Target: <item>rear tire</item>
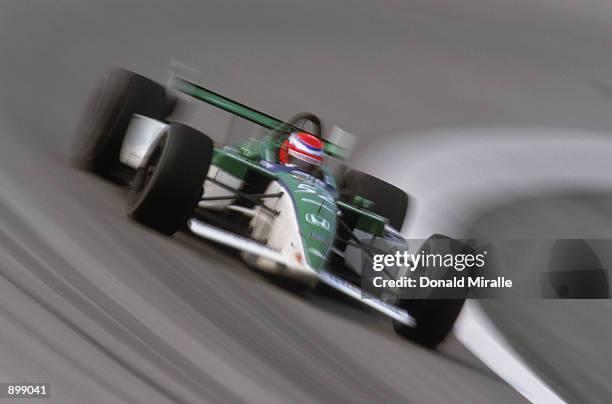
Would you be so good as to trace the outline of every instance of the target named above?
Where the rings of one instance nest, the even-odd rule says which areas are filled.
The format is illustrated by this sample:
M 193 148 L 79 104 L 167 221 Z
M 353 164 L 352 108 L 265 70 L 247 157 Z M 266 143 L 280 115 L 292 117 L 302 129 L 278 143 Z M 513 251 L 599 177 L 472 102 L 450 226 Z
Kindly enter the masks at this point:
M 186 125 L 174 123 L 169 125 L 167 130 L 152 147 L 152 151 L 147 161 L 137 170 L 132 186 L 128 195 L 128 212 L 136 221 L 167 235 L 171 235 L 184 228 L 203 192 L 203 185 L 211 163 L 213 152 L 213 143 L 211 139 L 202 133 Z
M 117 182 L 127 183 L 135 171 L 119 162 L 119 154 L 126 130 L 133 114 L 140 114 L 158 120 L 162 120 L 170 114 L 175 102 L 172 97 L 168 97 L 163 86 L 145 77 L 121 68 L 112 68 L 97 85 L 90 97 L 80 118 L 73 148 L 73 160 L 77 166 Z
M 374 202 L 374 207 L 370 210 L 375 213 L 388 219 L 391 226 L 399 230 L 401 229 L 408 211 L 409 201 L 409 196 L 401 189 L 389 183 L 371 175 L 355 170 L 350 170 L 344 176 L 340 186 L 341 192 L 346 194 L 350 198 L 356 194 Z

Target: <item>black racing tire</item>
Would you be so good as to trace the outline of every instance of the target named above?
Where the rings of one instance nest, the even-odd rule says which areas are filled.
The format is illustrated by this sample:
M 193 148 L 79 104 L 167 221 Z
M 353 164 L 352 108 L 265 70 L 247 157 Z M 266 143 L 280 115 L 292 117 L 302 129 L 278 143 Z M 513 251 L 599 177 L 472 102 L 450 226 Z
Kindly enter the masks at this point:
M 88 100 L 80 117 L 73 146 L 73 160 L 76 165 L 81 168 L 117 182 L 125 182 L 129 180 L 134 170 L 120 163 L 119 154 L 124 136 L 133 114 L 140 114 L 158 120 L 164 120 L 170 113 L 176 103 L 174 97 L 169 96 L 163 86 L 143 76 L 121 68 L 111 68 L 95 88 Z
M 462 288 L 445 290 L 437 289 L 431 291 L 428 299 L 403 299 L 398 302 L 398 306 L 408 312 L 416 321 L 416 327 L 409 327 L 393 319 L 394 330 L 400 335 L 427 348 L 434 349 L 446 338 L 451 331 L 462 309 L 468 292 L 468 287 Z M 466 244 L 442 235 L 435 234 L 425 241 L 418 251 L 446 254 L 470 253 L 475 254 L 474 250 Z M 465 269 L 462 274 L 467 277 L 471 274 L 471 269 Z M 442 277 L 449 277 L 453 273 L 443 273 Z
M 373 212 L 388 219 L 391 226 L 397 229 L 401 229 L 408 211 L 409 203 L 409 196 L 401 189 L 389 183 L 371 175 L 355 170 L 350 170 L 344 176 L 340 185 L 341 194 L 344 194 L 350 198 L 354 195 L 358 195 L 374 202 Z
M 203 185 L 211 163 L 213 152 L 213 142 L 208 136 L 188 126 L 177 123 L 172 123 L 152 147 L 152 151 L 147 160 L 137 171 L 128 195 L 128 214 L 138 222 L 167 235 L 171 235 L 184 228 L 203 192 Z
M 464 304 L 465 299 L 425 299 L 421 300 L 400 300 L 399 307 L 407 311 L 416 321 L 417 325 L 414 327 L 407 326 L 393 319 L 393 327 L 396 333 L 414 342 L 431 349 L 435 349 L 447 336 L 451 331 L 456 320 Z

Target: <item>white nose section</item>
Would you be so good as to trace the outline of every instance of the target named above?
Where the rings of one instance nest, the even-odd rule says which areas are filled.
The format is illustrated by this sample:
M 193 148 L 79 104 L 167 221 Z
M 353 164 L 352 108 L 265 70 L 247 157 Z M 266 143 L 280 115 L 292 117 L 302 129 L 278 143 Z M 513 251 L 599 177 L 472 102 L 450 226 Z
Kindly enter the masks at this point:
M 164 131 L 167 125 L 166 123 L 140 115 L 134 114 L 126 131 L 122 146 L 120 153 L 120 161 L 125 164 L 135 169 L 139 168 L 141 164 L 148 156 L 150 145 L 158 139 Z

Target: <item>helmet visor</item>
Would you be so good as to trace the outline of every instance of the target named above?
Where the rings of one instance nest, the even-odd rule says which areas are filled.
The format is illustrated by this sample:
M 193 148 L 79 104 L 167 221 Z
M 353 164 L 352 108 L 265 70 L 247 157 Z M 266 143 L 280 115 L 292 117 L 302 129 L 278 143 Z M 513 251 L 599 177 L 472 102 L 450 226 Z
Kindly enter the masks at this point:
M 294 166 L 300 170 L 313 174 L 319 169 L 320 162 L 315 159 L 308 157 L 310 156 L 305 156 L 291 150 L 289 150 L 288 163 L 289 164 Z

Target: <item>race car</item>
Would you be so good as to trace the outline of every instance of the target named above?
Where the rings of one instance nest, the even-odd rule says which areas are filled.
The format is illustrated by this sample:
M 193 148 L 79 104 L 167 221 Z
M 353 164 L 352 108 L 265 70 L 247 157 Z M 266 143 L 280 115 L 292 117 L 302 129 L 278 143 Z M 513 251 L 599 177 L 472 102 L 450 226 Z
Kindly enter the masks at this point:
M 429 348 L 434 348 L 449 334 L 465 299 L 428 299 L 410 300 L 371 295 L 361 287 L 363 260 L 375 249 L 379 251 L 406 248 L 407 242 L 400 233 L 408 208 L 409 198 L 404 191 L 374 176 L 347 168 L 332 170 L 327 163 L 333 159 L 342 159 L 347 156 L 353 140 L 345 131 L 335 130 L 324 138 L 321 120 L 313 114 L 301 113 L 286 121 L 275 118 L 208 89 L 173 72 L 166 87 L 131 71 L 113 67 L 100 81 L 85 108 L 77 128 L 75 160 L 81 168 L 128 186 L 128 213 L 136 221 L 168 236 L 185 229 L 198 236 L 240 251 L 243 259 L 250 266 L 289 282 L 293 286 L 307 289 L 323 283 L 390 317 L 397 333 Z M 174 122 L 169 118 L 174 109 L 186 99 L 199 100 L 259 126 L 261 136 L 249 137 L 233 144 L 215 144 L 207 135 L 183 123 Z

